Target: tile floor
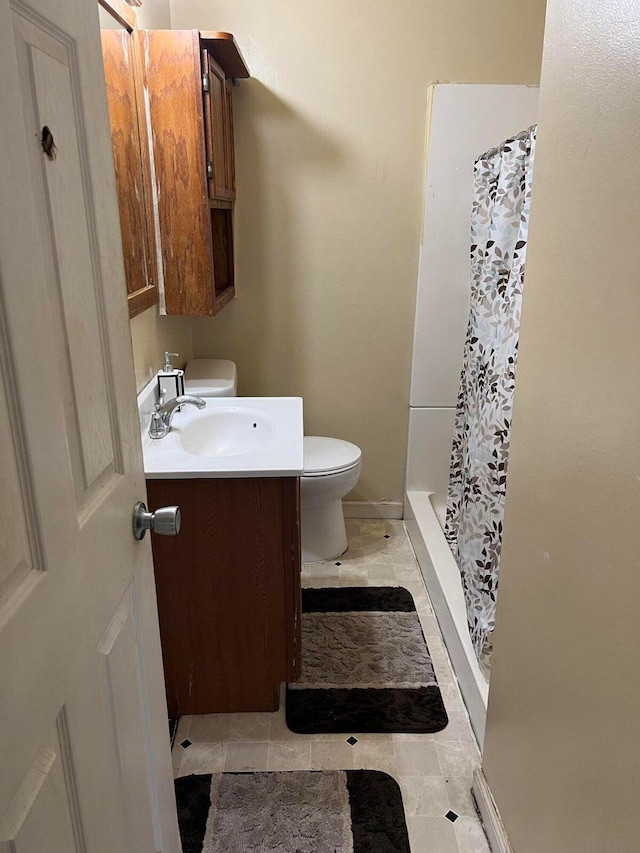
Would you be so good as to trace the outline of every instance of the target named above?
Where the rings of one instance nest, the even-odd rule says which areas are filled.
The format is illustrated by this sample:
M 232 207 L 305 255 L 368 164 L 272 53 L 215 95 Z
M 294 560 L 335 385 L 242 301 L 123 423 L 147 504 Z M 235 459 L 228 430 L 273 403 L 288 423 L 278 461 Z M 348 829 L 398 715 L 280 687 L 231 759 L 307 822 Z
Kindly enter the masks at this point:
M 490 853 L 470 792 L 473 771 L 481 760 L 433 611 L 402 520 L 347 520 L 350 548 L 339 560 L 304 564 L 302 576 L 303 587 L 333 586 L 400 585 L 412 592 L 450 719 L 448 727 L 440 733 L 422 735 L 353 733 L 357 743 L 347 743 L 348 735 L 296 735 L 287 729 L 284 717 L 284 689 L 279 713 L 229 714 L 183 717 L 179 723 L 173 751 L 174 775 L 228 771 L 332 769 L 375 769 L 387 772 L 399 782 L 403 795 L 412 853 Z

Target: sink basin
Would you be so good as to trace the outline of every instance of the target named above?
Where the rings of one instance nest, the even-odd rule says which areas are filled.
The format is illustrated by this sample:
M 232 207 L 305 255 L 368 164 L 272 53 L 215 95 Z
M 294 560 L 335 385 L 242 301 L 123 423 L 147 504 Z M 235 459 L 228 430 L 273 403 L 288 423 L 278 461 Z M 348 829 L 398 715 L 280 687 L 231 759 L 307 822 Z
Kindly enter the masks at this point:
M 198 456 L 210 458 L 232 456 L 252 452 L 264 447 L 272 441 L 276 430 L 276 425 L 272 417 L 257 409 L 226 406 L 208 411 L 199 418 L 193 420 L 180 430 L 180 443 L 187 452 Z
M 147 433 L 155 396 L 155 386 L 151 382 L 139 397 L 145 477 L 149 479 L 220 478 L 271 476 L 278 477 L 301 476 L 303 472 L 303 430 L 302 399 L 298 397 L 265 397 L 207 398 L 204 409 L 186 406 L 174 416 L 170 432 L 163 439 L 153 440 Z

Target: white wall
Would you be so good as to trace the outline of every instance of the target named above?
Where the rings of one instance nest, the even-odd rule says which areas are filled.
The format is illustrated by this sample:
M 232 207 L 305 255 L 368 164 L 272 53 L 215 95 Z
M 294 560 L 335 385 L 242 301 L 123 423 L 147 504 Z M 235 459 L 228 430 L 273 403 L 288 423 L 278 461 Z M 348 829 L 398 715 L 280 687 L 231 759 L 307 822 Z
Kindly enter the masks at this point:
M 537 86 L 440 84 L 431 87 L 424 222 L 419 266 L 410 401 L 407 489 L 434 492 L 436 509 L 441 516 L 446 498 L 453 427 L 469 308 L 470 278 L 470 229 L 474 162 L 481 154 L 536 122 L 538 95 Z

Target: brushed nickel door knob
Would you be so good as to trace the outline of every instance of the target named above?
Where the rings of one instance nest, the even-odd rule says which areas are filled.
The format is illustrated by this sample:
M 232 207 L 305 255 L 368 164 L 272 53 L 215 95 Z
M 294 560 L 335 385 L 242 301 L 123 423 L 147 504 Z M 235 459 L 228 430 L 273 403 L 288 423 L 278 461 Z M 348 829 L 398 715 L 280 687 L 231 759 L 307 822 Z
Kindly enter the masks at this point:
M 143 502 L 137 502 L 134 508 L 132 527 L 134 538 L 139 541 L 144 537 L 147 530 L 151 530 L 160 535 L 175 536 L 180 532 L 181 522 L 181 512 L 179 506 L 169 506 L 160 508 L 153 512 L 149 512 Z

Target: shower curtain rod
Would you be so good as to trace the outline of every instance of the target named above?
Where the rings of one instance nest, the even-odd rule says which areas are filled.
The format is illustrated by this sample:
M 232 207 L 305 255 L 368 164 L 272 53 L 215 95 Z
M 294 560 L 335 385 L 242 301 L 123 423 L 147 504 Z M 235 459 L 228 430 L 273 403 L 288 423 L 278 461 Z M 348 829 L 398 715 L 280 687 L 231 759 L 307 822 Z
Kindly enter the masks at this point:
M 486 152 L 478 157 L 475 162 L 486 159 L 489 159 L 494 156 L 503 152 L 506 146 L 515 141 L 521 141 L 530 137 L 532 133 L 537 129 L 537 125 L 534 124 L 527 129 L 509 138 L 496 147 L 490 149 Z

